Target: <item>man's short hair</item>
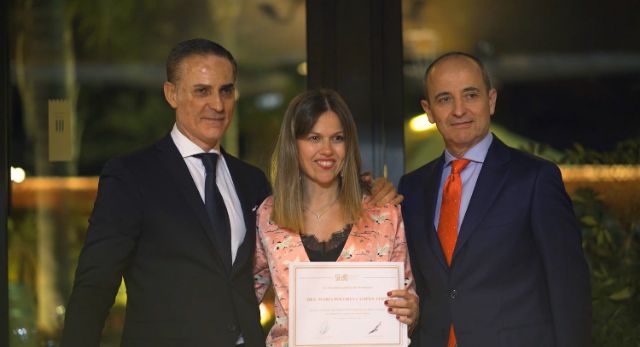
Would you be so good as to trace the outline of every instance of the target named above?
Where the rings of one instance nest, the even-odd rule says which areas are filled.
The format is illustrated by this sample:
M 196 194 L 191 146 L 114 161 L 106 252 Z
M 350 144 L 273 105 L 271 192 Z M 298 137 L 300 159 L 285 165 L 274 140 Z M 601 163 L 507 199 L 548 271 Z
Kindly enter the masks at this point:
M 237 73 L 237 64 L 231 53 L 221 45 L 210 40 L 199 38 L 179 42 L 170 52 L 167 58 L 166 67 L 167 81 L 174 83 L 179 79 L 178 72 L 180 63 L 186 58 L 195 55 L 214 55 L 228 60 L 232 64 L 233 68 L 234 80 Z
M 444 54 L 435 59 L 428 67 L 425 72 L 423 81 L 424 85 L 425 97 L 428 102 L 427 80 L 430 73 L 434 66 L 440 62 L 449 58 L 454 57 L 464 57 L 470 59 L 476 63 L 481 70 L 482 76 L 487 92 L 492 89 L 492 84 L 491 79 L 488 72 L 486 68 L 480 59 L 473 55 L 465 52 L 453 51 Z

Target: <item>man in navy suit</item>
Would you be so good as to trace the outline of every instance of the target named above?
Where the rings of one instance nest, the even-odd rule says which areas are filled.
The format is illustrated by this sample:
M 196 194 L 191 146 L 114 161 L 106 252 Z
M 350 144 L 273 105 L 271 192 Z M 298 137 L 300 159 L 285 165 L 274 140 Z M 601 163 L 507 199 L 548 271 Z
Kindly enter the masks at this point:
M 219 346 L 264 346 L 264 336 L 259 321 L 258 303 L 253 290 L 252 262 L 255 244 L 255 209 L 270 192 L 270 186 L 264 174 L 258 169 L 226 153 L 220 146 L 220 141 L 232 119 L 235 105 L 236 61 L 224 47 L 203 38 L 180 42 L 170 53 L 167 60 L 167 80 L 164 84 L 165 99 L 175 111 L 176 121 L 170 133 L 158 142 L 140 151 L 108 162 L 101 173 L 98 192 L 85 243 L 80 256 L 73 289 L 67 309 L 62 347 L 98 347 L 106 317 L 123 277 L 126 285 L 128 298 L 121 345 L 138 347 Z M 201 153 L 214 153 L 218 156 L 214 182 L 226 206 L 228 221 L 212 220 L 205 208 L 206 169 L 200 157 Z M 221 230 L 225 230 L 230 238 L 223 244 L 216 235 Z
M 436 124 L 447 148 L 441 157 L 402 177 L 398 190 L 405 198 L 402 209 L 413 270 L 421 305 L 420 322 L 412 338 L 413 346 L 443 347 L 455 345 L 462 347 L 528 346 L 533 347 L 590 347 L 591 301 L 588 269 L 581 246 L 581 234 L 558 167 L 550 162 L 508 147 L 489 131 L 490 119 L 496 106 L 497 91 L 493 89 L 486 70 L 478 59 L 466 53 L 452 52 L 439 57 L 427 69 L 425 75 L 425 99 L 420 102 L 431 122 Z M 467 164 L 460 172 L 461 192 L 455 200 L 457 217 L 451 255 L 444 255 L 439 226 L 448 216 L 441 215 L 444 187 L 456 159 Z

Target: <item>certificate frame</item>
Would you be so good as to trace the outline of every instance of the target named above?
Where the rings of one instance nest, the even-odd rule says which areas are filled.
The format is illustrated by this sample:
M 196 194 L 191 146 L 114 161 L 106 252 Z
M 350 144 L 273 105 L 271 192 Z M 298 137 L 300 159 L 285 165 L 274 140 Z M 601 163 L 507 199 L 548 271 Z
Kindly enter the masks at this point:
M 291 262 L 289 266 L 289 311 L 288 318 L 290 347 L 302 347 L 351 346 L 404 347 L 408 346 L 407 326 L 387 311 L 384 300 L 392 300 L 387 295 L 387 291 L 404 288 L 404 264 L 400 262 Z

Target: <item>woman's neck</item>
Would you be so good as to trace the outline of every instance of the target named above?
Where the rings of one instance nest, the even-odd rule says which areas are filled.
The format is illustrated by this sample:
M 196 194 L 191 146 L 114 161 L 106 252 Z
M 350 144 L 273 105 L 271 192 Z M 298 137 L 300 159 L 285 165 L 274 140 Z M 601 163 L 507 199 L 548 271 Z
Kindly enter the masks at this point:
M 339 195 L 337 182 L 331 185 L 323 186 L 305 180 L 303 189 L 304 195 L 303 206 L 304 212 L 304 227 L 303 225 L 304 234 L 315 236 L 317 240 L 324 242 L 331 238 L 332 234 L 344 227 L 345 222 L 342 213 L 342 208 L 339 202 Z
M 329 186 L 323 186 L 313 183 L 308 180 L 303 183 L 303 193 L 304 199 L 303 203 L 305 208 L 314 209 L 321 209 L 331 204 L 335 203 L 338 199 L 338 191 L 337 182 Z

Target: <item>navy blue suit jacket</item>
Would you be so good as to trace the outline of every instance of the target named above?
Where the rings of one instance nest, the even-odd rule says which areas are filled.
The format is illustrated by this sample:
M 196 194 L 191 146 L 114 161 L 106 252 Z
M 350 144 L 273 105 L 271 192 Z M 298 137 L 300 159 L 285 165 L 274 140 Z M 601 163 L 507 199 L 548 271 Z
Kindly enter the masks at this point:
M 241 333 L 247 347 L 263 347 L 265 338 L 259 322 L 258 303 L 254 292 L 252 269 L 255 246 L 255 209 L 271 191 L 268 182 L 261 170 L 223 152 L 241 205 L 247 233 L 238 250 L 232 269 L 228 272 L 215 246 L 214 227 L 208 217 L 202 199 L 183 159 L 169 135 L 159 142 L 139 152 L 108 162 L 101 175 L 98 192 L 85 243 L 79 259 L 73 291 L 67 308 L 62 347 L 98 347 L 106 317 L 123 277 L 126 285 L 128 299 L 121 346 L 126 347 L 209 347 L 214 346 L 233 347 Z
M 581 236 L 570 200 L 565 190 L 559 169 L 552 163 L 506 146 L 498 138 L 494 137 L 479 176 L 459 232 L 451 267 L 447 266 L 434 225 L 436 203 L 444 162 L 443 156 L 402 177 L 398 190 L 405 198 L 402 209 L 410 255 L 420 301 L 421 314 L 419 325 L 412 338 L 414 346 L 446 347 L 450 323 L 454 325 L 458 343 L 462 347 L 516 346 L 521 347 L 590 347 L 591 301 L 588 269 L 581 246 Z

